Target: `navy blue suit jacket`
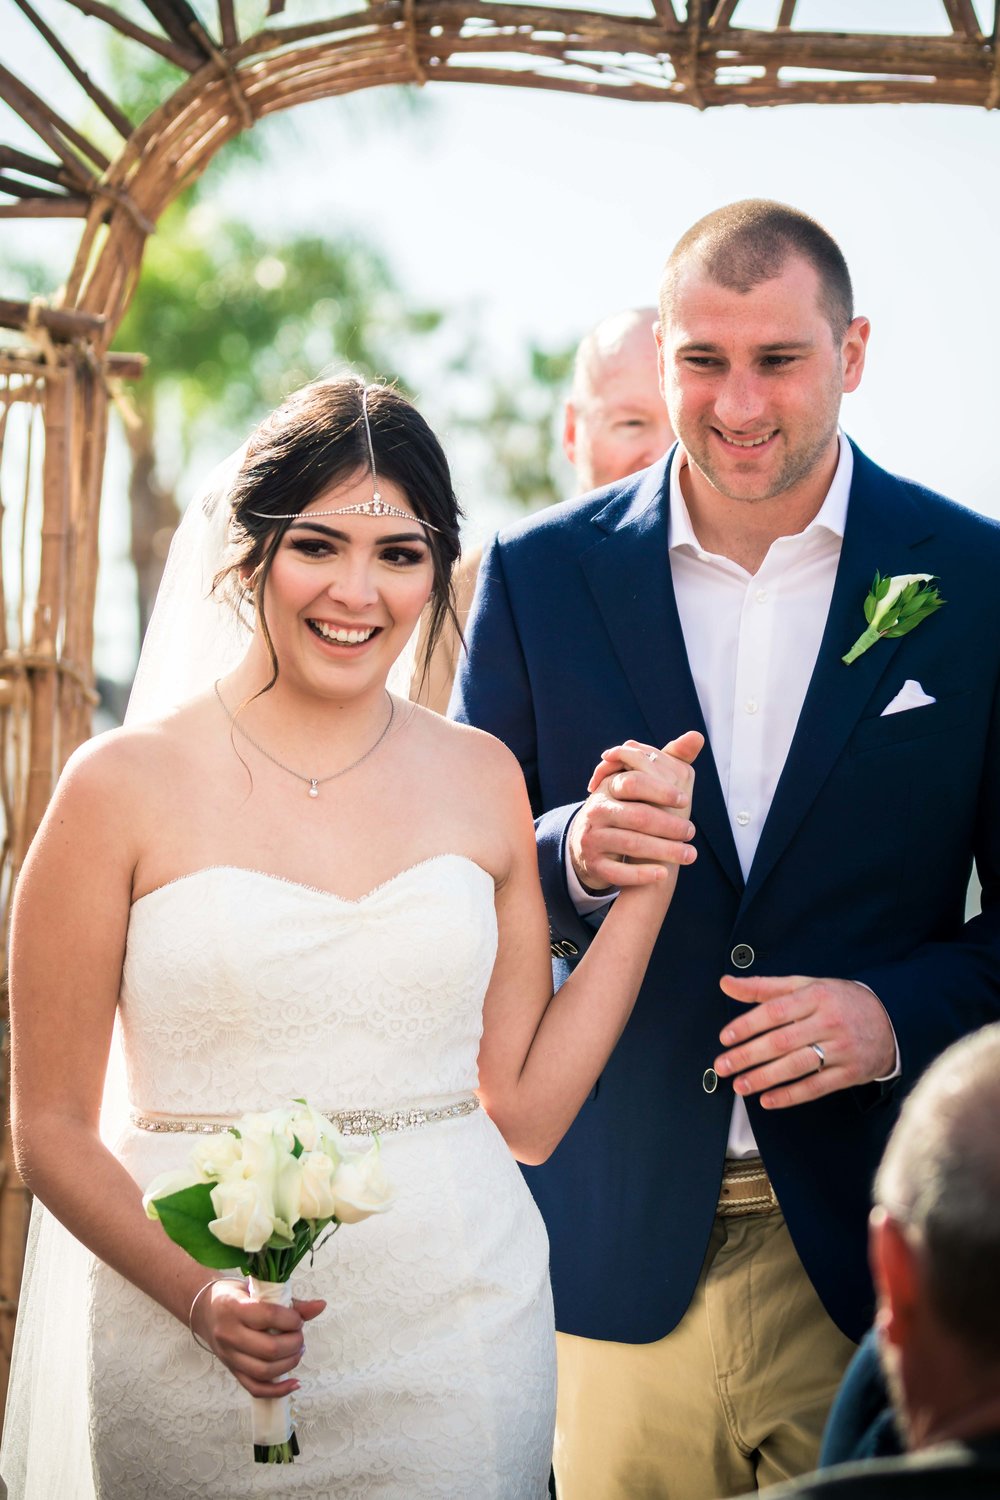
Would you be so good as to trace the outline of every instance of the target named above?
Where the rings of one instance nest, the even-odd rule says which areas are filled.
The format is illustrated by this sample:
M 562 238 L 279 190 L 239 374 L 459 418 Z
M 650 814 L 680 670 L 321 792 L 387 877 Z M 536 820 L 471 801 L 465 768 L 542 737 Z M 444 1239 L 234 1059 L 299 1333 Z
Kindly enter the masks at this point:
M 565 1332 L 618 1341 L 651 1342 L 672 1330 L 688 1306 L 708 1244 L 720 1183 L 732 1104 L 731 1083 L 706 1093 L 702 1076 L 718 1052 L 722 1025 L 741 1009 L 718 989 L 737 943 L 755 950 L 750 974 L 849 977 L 868 983 L 890 1012 L 901 1052 L 900 1082 L 845 1091 L 791 1110 L 766 1113 L 750 1100 L 751 1122 L 802 1263 L 836 1323 L 857 1339 L 872 1320 L 865 1231 L 871 1181 L 902 1092 L 949 1042 L 1000 1014 L 1000 636 L 996 608 L 1000 571 L 1000 526 L 881 470 L 857 451 L 847 524 L 831 607 L 813 676 L 748 879 L 744 884 L 710 747 L 698 759 L 693 813 L 699 858 L 681 877 L 630 1021 L 593 1094 L 548 1162 L 525 1173 L 549 1229 L 557 1324 Z M 667 558 L 668 458 L 637 476 L 546 512 L 501 534 L 483 559 L 466 660 L 452 709 L 506 742 L 522 764 L 537 820 L 539 865 L 554 937 L 584 950 L 595 929 L 572 908 L 563 872 L 566 831 L 602 749 L 631 736 L 660 746 L 684 730 L 705 727 L 685 651 Z M 881 641 L 849 667 L 840 659 L 865 627 L 862 606 L 876 572 L 937 574 L 946 605 L 903 639 Z M 935 704 L 881 718 L 907 677 L 918 680 Z M 965 925 L 964 902 L 974 855 L 983 885 L 983 914 Z

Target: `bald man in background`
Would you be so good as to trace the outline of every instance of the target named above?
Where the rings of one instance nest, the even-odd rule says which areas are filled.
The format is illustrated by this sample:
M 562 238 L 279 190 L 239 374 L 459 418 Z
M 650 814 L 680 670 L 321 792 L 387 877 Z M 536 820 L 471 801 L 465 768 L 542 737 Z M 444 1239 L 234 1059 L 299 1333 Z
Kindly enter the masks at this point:
M 573 381 L 564 411 L 563 449 L 576 474 L 576 495 L 616 482 L 658 460 L 674 442 L 674 435 L 660 390 L 654 327 L 659 314 L 653 306 L 623 310 L 604 319 L 582 339 L 575 356 Z M 421 667 L 423 628 L 411 687 L 411 699 L 444 714 L 447 708 L 462 643 L 447 621 L 425 675 Z M 456 611 L 463 630 L 472 604 L 483 548 L 478 546 L 461 559 L 455 574 Z

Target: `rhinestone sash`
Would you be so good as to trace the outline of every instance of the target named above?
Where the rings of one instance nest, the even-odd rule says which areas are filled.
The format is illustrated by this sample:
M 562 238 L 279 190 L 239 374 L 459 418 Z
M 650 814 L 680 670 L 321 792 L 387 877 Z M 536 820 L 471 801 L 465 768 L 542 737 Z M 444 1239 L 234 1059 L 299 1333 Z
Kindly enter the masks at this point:
M 469 1115 L 480 1107 L 479 1097 L 472 1095 L 445 1106 L 433 1107 L 407 1107 L 385 1111 L 374 1109 L 357 1109 L 338 1112 L 319 1111 L 343 1136 L 368 1135 L 396 1132 Z M 136 1129 L 152 1132 L 206 1134 L 224 1133 L 238 1123 L 236 1117 L 228 1118 L 218 1117 L 186 1118 L 163 1115 L 151 1116 L 132 1110 L 129 1120 Z

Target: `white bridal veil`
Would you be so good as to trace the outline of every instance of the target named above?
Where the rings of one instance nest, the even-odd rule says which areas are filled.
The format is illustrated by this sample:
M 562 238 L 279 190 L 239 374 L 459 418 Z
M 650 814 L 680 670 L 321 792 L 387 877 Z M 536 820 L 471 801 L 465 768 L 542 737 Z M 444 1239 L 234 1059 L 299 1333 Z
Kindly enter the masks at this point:
M 37 1200 L 32 1207 L 0 1459 L 0 1472 L 10 1500 L 94 1500 L 89 1419 L 88 1285 L 94 1258 Z M 254 624 L 252 606 L 225 587 L 213 592 L 213 580 L 230 559 L 230 491 L 245 454 L 244 444 L 215 469 L 203 491 L 190 503 L 174 538 L 143 646 L 125 720 L 127 726 L 159 718 L 233 669 L 247 650 Z M 124 1064 L 116 1026 L 102 1110 L 102 1136 L 112 1146 L 128 1108 Z M 407 698 L 418 636 L 416 630 L 390 673 L 389 689 Z

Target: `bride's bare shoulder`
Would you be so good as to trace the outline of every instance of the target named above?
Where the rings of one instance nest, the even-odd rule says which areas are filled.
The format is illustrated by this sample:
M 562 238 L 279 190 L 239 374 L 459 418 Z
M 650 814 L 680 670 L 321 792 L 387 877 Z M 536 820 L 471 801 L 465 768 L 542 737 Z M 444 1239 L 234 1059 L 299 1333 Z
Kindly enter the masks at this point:
M 485 731 L 447 719 L 429 709 L 409 704 L 414 717 L 413 723 L 428 754 L 433 756 L 440 772 L 456 778 L 471 777 L 480 787 L 487 783 L 498 789 L 506 787 L 519 793 L 523 792 L 523 776 L 516 758 L 502 742 Z
M 211 705 L 202 698 L 182 706 L 162 719 L 115 728 L 94 736 L 79 746 L 68 759 L 57 788 L 57 797 L 98 796 L 105 792 L 120 805 L 132 795 L 145 796 L 151 787 L 162 787 L 165 777 L 189 761 L 193 750 L 197 745 Z

